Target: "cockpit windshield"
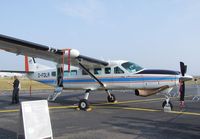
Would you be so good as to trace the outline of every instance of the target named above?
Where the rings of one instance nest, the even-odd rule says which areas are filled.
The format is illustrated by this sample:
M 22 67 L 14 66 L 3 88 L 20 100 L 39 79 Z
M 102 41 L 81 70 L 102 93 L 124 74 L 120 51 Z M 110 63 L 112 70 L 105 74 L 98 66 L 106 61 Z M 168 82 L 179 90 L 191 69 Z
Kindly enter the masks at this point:
M 134 73 L 143 69 L 143 68 L 136 64 L 131 62 L 126 62 L 122 64 L 121 65 L 121 66 L 131 73 Z

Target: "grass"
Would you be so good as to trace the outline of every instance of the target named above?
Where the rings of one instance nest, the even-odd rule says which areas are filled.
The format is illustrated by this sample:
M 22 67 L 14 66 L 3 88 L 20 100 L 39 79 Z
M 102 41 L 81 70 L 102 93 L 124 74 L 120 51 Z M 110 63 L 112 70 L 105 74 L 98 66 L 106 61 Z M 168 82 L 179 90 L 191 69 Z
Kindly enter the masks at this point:
M 30 85 L 31 87 L 31 89 L 34 90 L 50 90 L 54 88 L 52 87 L 47 85 L 34 81 L 24 78 L 20 78 L 21 90 L 30 90 Z M 13 81 L 13 79 L 11 78 L 0 78 L 0 91 L 11 90 L 13 89 L 12 85 L 8 84 L 8 82 L 12 83 Z
M 195 76 L 192 78 L 195 78 L 191 81 L 186 82 L 186 85 L 196 85 L 194 84 L 200 85 L 200 77 L 199 76 Z M 194 79 L 198 80 L 195 82 Z

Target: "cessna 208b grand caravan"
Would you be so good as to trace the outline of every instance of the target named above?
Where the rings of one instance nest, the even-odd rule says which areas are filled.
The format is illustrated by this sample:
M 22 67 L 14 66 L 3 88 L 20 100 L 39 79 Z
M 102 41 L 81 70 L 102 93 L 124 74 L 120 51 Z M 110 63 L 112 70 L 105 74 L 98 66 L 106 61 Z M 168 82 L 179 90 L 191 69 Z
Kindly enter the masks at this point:
M 68 89 L 72 90 L 74 89 L 81 90 L 79 89 L 85 90 L 85 94 L 84 98 L 79 101 L 79 108 L 82 110 L 86 110 L 89 106 L 88 100 L 90 92 L 96 90 L 104 90 L 108 94 L 107 98 L 108 102 L 115 102 L 116 100 L 115 96 L 109 92 L 111 90 L 133 90 L 137 96 L 149 96 L 158 93 L 165 92 L 169 93 L 173 88 L 179 84 L 179 81 L 187 81 L 192 79 L 192 76 L 185 75 L 186 71 L 186 66 L 181 61 L 181 72 L 169 70 L 145 69 L 136 64 L 132 62 L 120 60 L 118 61 L 104 61 L 93 58 L 86 56 L 80 54 L 78 50 L 72 49 L 57 49 L 43 45 L 38 44 L 23 40 L 3 35 L 0 35 L 0 49 L 19 55 L 25 55 L 25 71 L 9 71 L 12 72 L 26 73 L 29 78 L 33 80 L 53 86 L 55 86 L 55 90 L 53 94 L 49 96 L 48 100 L 55 100 L 57 96 L 61 93 L 63 89 Z M 35 58 L 39 58 L 57 63 L 57 67 L 53 68 L 42 65 L 35 62 Z M 163 103 L 163 107 L 166 105 L 173 107 L 167 96 L 166 99 Z

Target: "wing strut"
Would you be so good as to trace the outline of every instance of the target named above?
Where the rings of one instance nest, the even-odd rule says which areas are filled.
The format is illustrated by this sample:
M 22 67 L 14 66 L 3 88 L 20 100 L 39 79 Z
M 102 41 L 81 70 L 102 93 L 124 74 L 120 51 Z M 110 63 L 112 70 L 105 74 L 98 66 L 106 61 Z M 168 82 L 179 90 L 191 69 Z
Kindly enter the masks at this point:
M 102 88 L 106 90 L 105 91 L 108 95 L 107 99 L 109 103 L 110 102 L 116 102 L 116 99 L 114 95 L 110 93 L 111 92 L 107 89 L 105 84 L 104 84 L 93 74 L 82 64 L 81 64 L 79 60 L 79 64 L 80 68 L 82 68 L 85 72 L 89 74 L 89 76 L 99 83 Z M 89 91 L 92 91 L 89 89 L 87 90 L 86 91 L 85 98 L 81 100 L 80 100 L 79 104 L 79 108 L 82 110 L 87 110 L 89 107 L 88 101 L 87 100 L 89 96 Z
M 83 65 L 79 62 L 80 67 L 86 72 L 91 76 L 89 77 L 91 77 L 100 84 L 100 86 L 106 90 L 108 90 L 104 87 L 106 86 L 94 75 Z

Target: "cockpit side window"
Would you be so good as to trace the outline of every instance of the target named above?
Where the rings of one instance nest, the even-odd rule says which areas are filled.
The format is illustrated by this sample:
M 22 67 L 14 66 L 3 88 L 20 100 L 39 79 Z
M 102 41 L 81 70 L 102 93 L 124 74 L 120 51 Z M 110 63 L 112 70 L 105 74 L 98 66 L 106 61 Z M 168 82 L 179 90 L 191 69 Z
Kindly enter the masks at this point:
M 124 72 L 121 68 L 117 66 L 117 67 L 114 68 L 114 73 L 117 74 L 123 74 Z
M 128 72 L 132 73 L 142 70 L 143 68 L 136 64 L 131 62 L 126 62 L 121 65 L 121 66 L 127 70 Z

